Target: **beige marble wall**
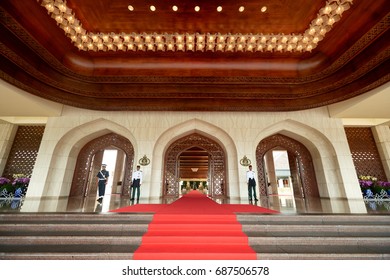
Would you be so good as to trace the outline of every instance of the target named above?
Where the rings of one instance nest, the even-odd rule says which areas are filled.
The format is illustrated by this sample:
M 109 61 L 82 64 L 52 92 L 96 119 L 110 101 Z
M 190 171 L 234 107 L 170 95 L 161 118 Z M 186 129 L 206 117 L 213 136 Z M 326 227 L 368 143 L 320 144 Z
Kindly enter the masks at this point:
M 390 181 L 390 127 L 387 125 L 379 125 L 372 128 L 373 133 L 378 149 L 381 159 L 386 175 L 388 181 Z
M 10 151 L 12 147 L 13 141 L 15 137 L 17 130 L 18 126 L 16 125 L 5 123 L 0 123 L 0 174 L 3 174 L 4 169 L 7 162 L 8 156 Z
M 164 153 L 171 143 L 184 136 L 196 132 L 215 140 L 224 148 L 227 158 L 227 171 L 229 195 L 233 198 L 246 198 L 247 192 L 245 181 L 246 168 L 238 163 L 245 154 L 251 161 L 256 171 L 255 150 L 261 140 L 276 133 L 281 133 L 304 144 L 312 155 L 321 197 L 361 199 L 360 189 L 341 120 L 329 118 L 327 109 L 323 108 L 294 112 L 270 113 L 264 112 L 105 112 L 84 110 L 65 106 L 61 116 L 49 118 L 42 141 L 28 192 L 28 197 L 57 197 L 69 195 L 73 173 L 78 153 L 83 146 L 93 139 L 110 132 L 116 133 L 129 139 L 134 147 L 136 163 L 144 154 L 151 160 L 151 164 L 142 168 L 144 173 L 144 179 L 141 196 L 155 198 L 161 196 Z

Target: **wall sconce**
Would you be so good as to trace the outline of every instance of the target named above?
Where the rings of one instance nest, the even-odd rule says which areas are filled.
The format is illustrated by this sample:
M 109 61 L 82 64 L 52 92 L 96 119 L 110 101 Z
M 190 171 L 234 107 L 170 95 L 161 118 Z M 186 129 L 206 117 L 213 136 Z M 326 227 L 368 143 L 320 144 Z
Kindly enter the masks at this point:
M 146 166 L 150 164 L 150 158 L 149 160 L 145 154 L 139 161 L 139 164 L 143 166 Z
M 246 156 L 246 155 L 240 160 L 240 164 L 243 166 L 248 166 L 252 163 L 251 162 Z

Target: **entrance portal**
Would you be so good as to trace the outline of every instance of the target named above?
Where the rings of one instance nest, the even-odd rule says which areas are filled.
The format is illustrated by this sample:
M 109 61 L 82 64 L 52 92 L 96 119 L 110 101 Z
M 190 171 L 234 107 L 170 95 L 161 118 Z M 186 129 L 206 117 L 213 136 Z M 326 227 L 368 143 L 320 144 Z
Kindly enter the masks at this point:
M 201 181 L 201 186 L 206 190 L 208 195 L 212 197 L 223 197 L 227 196 L 226 183 L 226 175 L 225 152 L 219 144 L 212 140 L 200 134 L 195 133 L 178 140 L 171 144 L 167 150 L 165 156 L 164 179 L 165 184 L 163 188 L 163 198 L 179 197 L 182 191 L 184 181 L 190 183 L 190 188 L 198 188 Z
M 96 194 L 97 186 L 97 180 L 96 175 L 99 171 L 102 163 L 104 150 L 109 149 L 117 149 L 123 152 L 124 156 L 121 173 L 123 173 L 123 179 L 121 182 L 121 195 L 128 195 L 132 173 L 134 154 L 134 150 L 132 145 L 128 139 L 113 133 L 110 133 L 95 139 L 86 144 L 81 150 L 78 156 L 73 178 L 71 190 L 69 196 L 75 197 L 76 196 L 87 196 L 91 194 Z M 114 185 L 118 184 L 114 181 Z M 114 173 L 109 175 L 114 176 Z
M 261 141 L 257 147 L 256 152 L 256 157 L 258 173 L 258 178 L 260 190 L 260 194 L 264 196 L 269 196 L 268 187 L 269 179 L 266 172 L 264 157 L 269 151 L 276 150 L 283 150 L 287 151 L 288 158 L 293 190 L 295 197 L 319 197 L 319 193 L 313 164 L 311 154 L 303 144 L 291 138 L 280 134 L 276 134 Z

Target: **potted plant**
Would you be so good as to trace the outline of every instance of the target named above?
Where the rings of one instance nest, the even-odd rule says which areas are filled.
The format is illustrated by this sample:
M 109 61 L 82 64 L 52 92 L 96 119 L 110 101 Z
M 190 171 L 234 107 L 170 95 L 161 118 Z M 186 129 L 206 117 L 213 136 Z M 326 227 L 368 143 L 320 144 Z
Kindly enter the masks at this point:
M 383 181 L 379 181 L 378 184 L 379 185 L 381 189 L 381 193 L 382 193 L 388 198 L 390 198 L 390 182 Z M 382 191 L 383 189 L 383 193 Z
M 359 176 L 359 182 L 362 193 L 364 198 L 375 198 L 377 199 L 390 198 L 390 182 L 382 181 L 378 181 L 376 177 L 370 176 Z
M 373 198 L 374 196 L 373 189 L 375 186 L 377 179 L 377 178 L 370 176 L 359 176 L 359 184 L 364 198 Z
M 14 190 L 14 196 L 17 197 L 23 197 L 26 193 L 30 180 L 31 179 L 22 174 L 14 174 L 13 177 L 14 179 L 12 183 Z
M 14 187 L 12 184 L 10 179 L 4 177 L 0 177 L 0 197 L 9 197 L 11 193 L 12 195 L 14 191 Z

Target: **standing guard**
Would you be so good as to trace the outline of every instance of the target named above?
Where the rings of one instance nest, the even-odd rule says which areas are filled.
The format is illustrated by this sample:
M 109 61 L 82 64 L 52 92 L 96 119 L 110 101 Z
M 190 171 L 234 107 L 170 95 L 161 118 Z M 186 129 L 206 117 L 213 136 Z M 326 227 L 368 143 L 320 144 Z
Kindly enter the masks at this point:
M 101 169 L 97 174 L 98 180 L 98 186 L 99 198 L 96 200 L 100 203 L 102 203 L 105 192 L 106 186 L 108 181 L 109 173 L 106 169 L 107 165 L 106 164 L 102 164 Z
M 255 201 L 258 201 L 256 193 L 256 184 L 255 173 L 256 172 L 252 171 L 252 165 L 249 165 L 249 170 L 248 170 L 246 175 L 248 187 L 248 197 L 250 202 L 252 202 L 252 196 Z
M 137 165 L 137 170 L 133 172 L 132 179 L 132 188 L 131 201 L 134 201 L 135 197 L 135 193 L 137 192 L 137 203 L 139 202 L 140 192 L 140 187 L 142 183 L 143 175 L 139 165 Z

